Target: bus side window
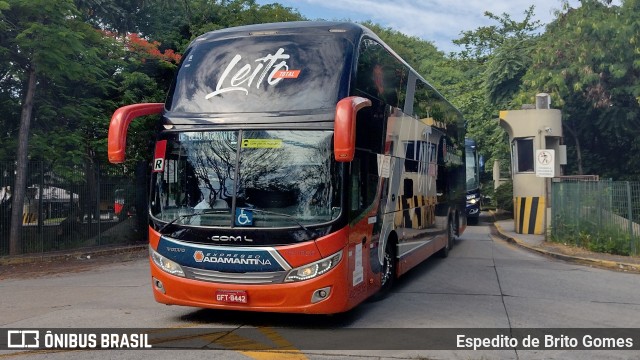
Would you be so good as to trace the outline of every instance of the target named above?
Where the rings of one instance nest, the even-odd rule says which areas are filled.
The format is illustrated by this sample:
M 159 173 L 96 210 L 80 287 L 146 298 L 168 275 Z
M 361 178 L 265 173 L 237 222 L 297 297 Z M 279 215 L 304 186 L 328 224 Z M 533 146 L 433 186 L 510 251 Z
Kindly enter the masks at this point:
M 372 99 L 372 106 L 361 110 L 357 113 L 356 122 L 356 148 L 366 150 L 375 153 L 383 153 L 383 143 L 385 131 L 385 120 L 388 116 L 386 112 L 387 107 L 381 102 L 375 99 Z
M 446 146 L 446 137 L 442 137 L 440 142 L 438 146 L 437 161 L 438 171 L 437 175 L 436 186 L 438 197 L 438 202 L 444 201 L 444 198 L 440 198 L 447 195 L 448 191 L 448 186 L 447 182 L 448 176 L 448 168 L 446 162 L 444 150 Z
M 360 210 L 362 206 L 361 181 L 361 172 L 360 159 L 355 158 L 351 163 L 350 190 L 350 206 L 352 218 L 356 217 Z
M 363 151 L 358 149 L 354 159 L 351 164 L 350 185 L 350 208 L 351 220 L 358 218 L 362 213 L 372 205 L 375 199 L 379 180 L 377 169 L 377 154 L 366 151 Z

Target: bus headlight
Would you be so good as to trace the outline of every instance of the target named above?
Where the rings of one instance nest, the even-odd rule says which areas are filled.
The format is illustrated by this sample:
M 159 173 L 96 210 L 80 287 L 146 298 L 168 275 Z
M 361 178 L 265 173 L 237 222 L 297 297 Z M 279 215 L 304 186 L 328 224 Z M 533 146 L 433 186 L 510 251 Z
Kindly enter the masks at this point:
M 290 282 L 301 281 L 311 279 L 321 275 L 327 272 L 331 269 L 335 267 L 340 261 L 342 256 L 342 251 L 341 251 L 328 257 L 313 263 L 302 266 L 294 269 L 289 272 L 285 279 L 285 282 Z
M 173 261 L 161 255 L 157 252 L 150 246 L 149 247 L 150 256 L 154 263 L 164 271 L 168 273 L 176 276 L 185 277 L 184 271 L 182 269 L 180 265 Z

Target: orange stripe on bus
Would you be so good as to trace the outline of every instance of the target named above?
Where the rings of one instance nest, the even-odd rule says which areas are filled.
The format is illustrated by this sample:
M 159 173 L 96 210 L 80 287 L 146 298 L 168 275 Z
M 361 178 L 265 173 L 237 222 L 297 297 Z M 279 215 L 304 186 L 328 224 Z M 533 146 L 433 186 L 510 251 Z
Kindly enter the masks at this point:
M 278 71 L 274 74 L 273 78 L 279 79 L 292 78 L 298 78 L 299 75 L 301 70 L 280 70 L 282 71 Z

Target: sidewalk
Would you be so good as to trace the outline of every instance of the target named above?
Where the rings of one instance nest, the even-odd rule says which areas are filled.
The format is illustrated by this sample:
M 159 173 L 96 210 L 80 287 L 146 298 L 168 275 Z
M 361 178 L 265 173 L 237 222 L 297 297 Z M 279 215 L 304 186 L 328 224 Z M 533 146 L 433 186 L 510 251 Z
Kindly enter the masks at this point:
M 111 265 L 134 260 L 148 258 L 148 247 L 145 243 L 144 245 L 117 246 L 97 248 L 87 248 L 48 253 L 32 254 L 10 257 L 11 256 L 0 257 L 0 281 L 9 278 L 23 278 L 36 277 L 46 275 L 53 275 L 67 272 L 88 271 L 95 271 L 99 265 Z
M 626 272 L 640 273 L 640 257 L 632 257 L 592 252 L 588 250 L 572 246 L 563 245 L 558 243 L 546 242 L 544 235 L 521 234 L 516 233 L 513 219 L 492 221 L 492 234 L 526 249 L 537 252 L 546 256 L 591 266 L 611 269 Z M 490 217 L 494 217 L 493 212 Z

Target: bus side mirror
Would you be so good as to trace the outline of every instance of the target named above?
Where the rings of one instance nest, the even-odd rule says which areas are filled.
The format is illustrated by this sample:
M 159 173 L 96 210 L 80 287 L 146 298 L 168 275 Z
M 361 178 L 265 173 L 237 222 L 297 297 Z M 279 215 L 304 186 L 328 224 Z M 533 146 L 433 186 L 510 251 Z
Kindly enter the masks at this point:
M 355 149 L 356 119 L 357 112 L 361 109 L 372 105 L 371 100 L 362 97 L 352 96 L 343 99 L 338 102 L 336 107 L 334 129 L 334 153 L 336 161 L 341 162 L 350 162 L 354 159 Z
M 111 118 L 108 135 L 108 158 L 110 162 L 115 164 L 124 162 L 125 158 L 126 141 L 126 137 L 129 125 L 135 118 L 147 115 L 160 114 L 164 108 L 164 103 L 141 103 L 121 107 L 116 110 Z

